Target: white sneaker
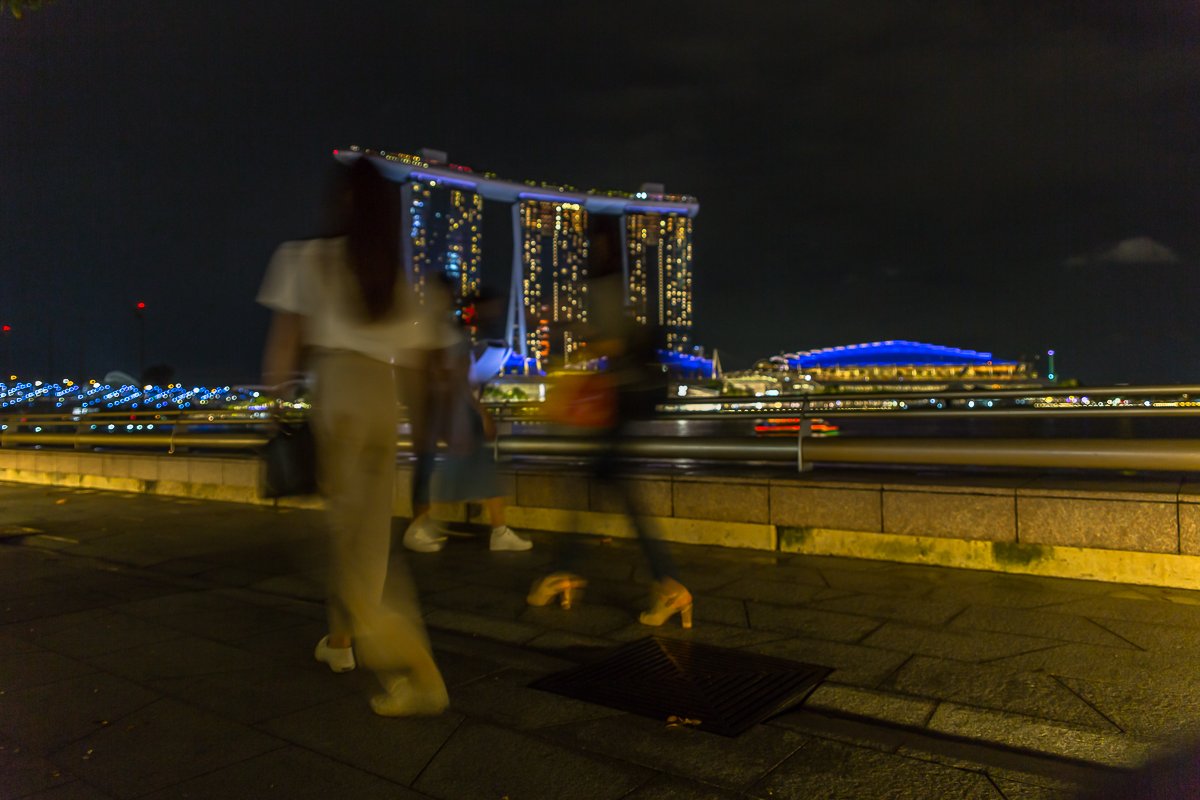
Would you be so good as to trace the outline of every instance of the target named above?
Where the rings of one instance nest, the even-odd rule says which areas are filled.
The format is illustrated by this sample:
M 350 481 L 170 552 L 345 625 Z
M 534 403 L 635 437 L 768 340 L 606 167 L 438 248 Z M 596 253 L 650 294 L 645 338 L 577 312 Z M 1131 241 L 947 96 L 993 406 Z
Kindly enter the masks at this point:
M 408 526 L 403 538 L 403 544 L 407 549 L 417 552 L 437 552 L 442 549 L 447 537 L 438 533 L 430 521 L 426 518 L 419 521 L 415 521 Z
M 338 673 L 348 672 L 355 669 L 356 663 L 352 647 L 339 648 L 329 647 L 328 642 L 329 637 L 325 636 L 317 643 L 314 653 L 316 660 L 327 664 L 333 672 Z
M 409 680 L 405 679 L 390 680 L 386 692 L 372 697 L 370 701 L 371 708 L 377 715 L 389 717 L 412 716 L 432 716 L 440 714 L 445 710 L 449 703 L 448 695 L 444 684 L 430 690 L 421 691 L 414 688 Z
M 506 526 L 494 528 L 491 534 L 490 545 L 490 551 L 525 551 L 534 547 L 532 542 L 519 536 L 510 528 Z

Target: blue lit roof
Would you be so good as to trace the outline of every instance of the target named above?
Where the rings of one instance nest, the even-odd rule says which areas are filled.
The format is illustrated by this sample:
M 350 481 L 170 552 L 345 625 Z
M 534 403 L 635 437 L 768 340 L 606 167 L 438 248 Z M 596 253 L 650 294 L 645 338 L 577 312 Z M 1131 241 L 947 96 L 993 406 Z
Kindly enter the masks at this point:
M 258 397 L 258 391 L 240 387 L 186 387 L 180 384 L 173 384 L 167 387 L 112 384 L 95 381 L 78 382 L 66 380 L 64 382 L 18 381 L 8 384 L 0 380 L 0 414 L 23 413 L 38 407 L 63 413 L 83 413 L 134 410 L 144 412 L 156 410 L 181 410 L 191 408 L 217 408 Z
M 521 200 L 535 200 L 557 203 L 576 203 L 592 213 L 615 215 L 637 213 L 671 214 L 695 218 L 699 210 L 699 203 L 693 198 L 659 196 L 641 192 L 628 196 L 590 192 L 511 181 L 446 165 L 429 164 L 409 156 L 392 157 L 387 154 L 355 148 L 334 150 L 334 157 L 342 163 L 351 163 L 358 158 L 367 156 L 385 176 L 397 182 L 418 181 L 440 182 L 459 189 L 476 192 L 487 199 L 511 203 Z
M 1016 365 L 1017 361 L 994 359 L 991 353 L 903 340 L 889 340 L 877 342 L 854 344 L 783 354 L 772 358 L 772 362 L 785 363 L 792 368 L 876 366 L 945 365 Z

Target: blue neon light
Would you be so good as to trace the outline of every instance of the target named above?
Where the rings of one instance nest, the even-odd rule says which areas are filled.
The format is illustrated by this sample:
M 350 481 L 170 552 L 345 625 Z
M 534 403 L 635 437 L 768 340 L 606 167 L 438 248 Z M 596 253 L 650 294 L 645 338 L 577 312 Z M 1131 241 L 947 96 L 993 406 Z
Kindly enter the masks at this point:
M 796 369 L 823 367 L 938 365 L 1017 365 L 1016 361 L 995 359 L 991 353 L 902 340 L 885 341 L 848 345 L 782 354 L 774 360 L 785 360 L 789 367 Z

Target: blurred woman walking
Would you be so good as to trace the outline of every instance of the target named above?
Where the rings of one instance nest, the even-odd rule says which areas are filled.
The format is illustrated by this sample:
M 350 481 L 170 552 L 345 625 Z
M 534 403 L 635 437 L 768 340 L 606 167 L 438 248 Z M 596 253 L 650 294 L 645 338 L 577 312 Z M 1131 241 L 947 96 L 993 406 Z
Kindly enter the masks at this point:
M 329 543 L 328 634 L 317 643 L 315 657 L 336 672 L 350 671 L 359 663 L 376 673 L 384 691 L 370 700 L 376 714 L 392 716 L 440 713 L 449 704 L 445 684 L 435 663 L 407 569 L 394 574 L 387 601 L 383 598 L 389 563 L 398 413 L 395 361 L 402 350 L 424 347 L 425 328 L 400 263 L 399 191 L 365 156 L 351 164 L 336 196 L 337 236 L 283 243 L 273 255 L 257 300 L 274 311 L 264 357 L 264 384 L 275 386 L 291 379 L 302 363 L 315 374 L 312 423 L 316 437 L 321 489 L 328 503 Z

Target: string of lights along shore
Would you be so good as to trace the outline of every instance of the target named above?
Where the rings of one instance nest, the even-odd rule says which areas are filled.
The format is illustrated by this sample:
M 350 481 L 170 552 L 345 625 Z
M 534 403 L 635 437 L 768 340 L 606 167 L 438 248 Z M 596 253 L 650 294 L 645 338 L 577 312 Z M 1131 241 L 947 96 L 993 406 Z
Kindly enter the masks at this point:
M 588 321 L 587 277 L 589 215 L 619 215 L 624 236 L 622 267 L 625 303 L 639 323 L 660 325 L 667 350 L 685 354 L 691 347 L 694 219 L 700 207 L 692 196 L 667 194 L 661 184 L 644 183 L 638 191 L 580 190 L 570 186 L 531 181 L 512 181 L 450 162 L 445 152 L 423 148 L 418 155 L 354 147 L 334 150 L 334 157 L 345 164 L 362 157 L 371 158 L 389 178 L 401 184 L 405 257 L 412 282 L 423 302 L 430 277 L 441 272 L 450 278 L 461 301 L 477 297 L 484 282 L 481 233 L 485 199 L 510 205 L 513 245 L 505 339 L 530 371 L 541 370 L 549 359 L 573 360 L 581 345 L 572 335 L 571 323 Z

